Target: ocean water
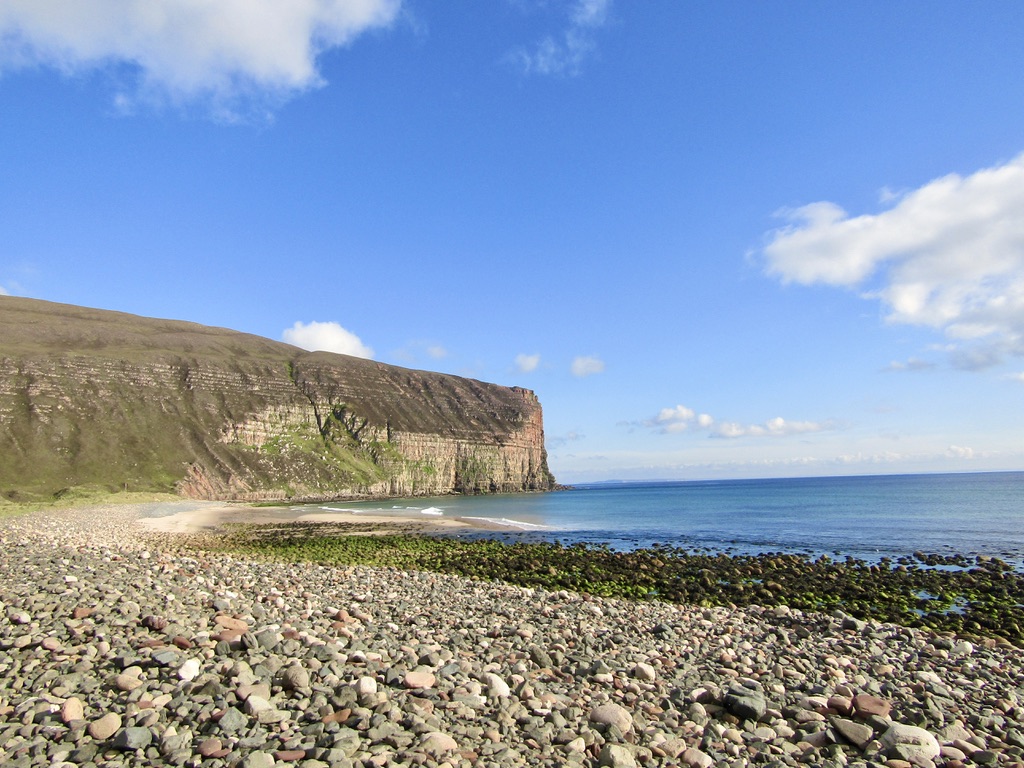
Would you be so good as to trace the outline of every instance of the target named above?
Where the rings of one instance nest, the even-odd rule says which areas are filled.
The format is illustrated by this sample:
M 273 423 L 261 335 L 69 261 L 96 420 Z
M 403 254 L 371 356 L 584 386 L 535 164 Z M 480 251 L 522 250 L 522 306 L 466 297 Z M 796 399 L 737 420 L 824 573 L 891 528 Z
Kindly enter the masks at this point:
M 811 555 L 851 556 L 872 561 L 916 552 L 998 556 L 1019 566 L 1024 565 L 1024 472 L 676 482 L 629 482 L 580 485 L 571 490 L 551 493 L 439 498 L 327 504 L 320 507 L 425 519 L 441 517 L 481 518 L 501 527 L 504 537 L 604 544 L 621 551 L 661 544 L 696 551 L 740 553 L 793 552 Z

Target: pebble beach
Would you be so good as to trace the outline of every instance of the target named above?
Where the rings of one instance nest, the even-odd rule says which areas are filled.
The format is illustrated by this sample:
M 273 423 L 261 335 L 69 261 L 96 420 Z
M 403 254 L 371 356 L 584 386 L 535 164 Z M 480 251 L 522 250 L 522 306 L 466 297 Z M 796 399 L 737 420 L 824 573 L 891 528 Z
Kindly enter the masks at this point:
M 0 765 L 16 767 L 201 766 L 205 768 L 322 768 L 520 766 L 917 766 L 1024 765 L 1024 676 L 1019 649 L 997 641 L 974 642 L 845 616 L 805 613 L 785 607 L 728 609 L 609 599 L 394 569 L 271 563 L 211 553 L 190 545 L 187 533 L 144 523 L 151 510 L 132 505 L 37 512 L 0 519 Z

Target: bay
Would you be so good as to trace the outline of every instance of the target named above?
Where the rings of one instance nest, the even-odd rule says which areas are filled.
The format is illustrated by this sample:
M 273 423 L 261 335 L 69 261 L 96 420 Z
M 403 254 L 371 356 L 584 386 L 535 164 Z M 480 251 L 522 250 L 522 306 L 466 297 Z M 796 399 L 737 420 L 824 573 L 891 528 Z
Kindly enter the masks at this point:
M 444 497 L 316 505 L 321 508 L 422 519 L 441 516 L 483 520 L 501 532 L 463 531 L 460 536 L 501 536 L 508 539 L 553 540 L 568 544 L 583 542 L 623 550 L 662 545 L 690 550 L 735 553 L 790 552 L 837 557 L 850 556 L 871 561 L 915 552 L 993 556 L 1024 566 L 1024 472 L 979 473 L 667 482 L 627 482 L 578 485 L 571 490 L 548 493 Z

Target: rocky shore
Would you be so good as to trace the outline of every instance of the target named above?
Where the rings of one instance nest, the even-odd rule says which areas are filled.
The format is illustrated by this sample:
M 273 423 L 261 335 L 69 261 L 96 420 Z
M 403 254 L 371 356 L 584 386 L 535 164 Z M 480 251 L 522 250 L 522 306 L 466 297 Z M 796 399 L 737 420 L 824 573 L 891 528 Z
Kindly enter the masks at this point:
M 783 766 L 909 766 L 1024 765 L 1024 675 L 1020 650 L 994 642 L 977 643 L 844 616 L 809 615 L 785 607 L 705 608 L 598 598 L 384 568 L 340 568 L 249 561 L 190 549 L 178 535 L 140 527 L 137 506 L 46 512 L 0 519 L 0 764 L 7 766 L 150 766 L 360 768 L 375 766 Z

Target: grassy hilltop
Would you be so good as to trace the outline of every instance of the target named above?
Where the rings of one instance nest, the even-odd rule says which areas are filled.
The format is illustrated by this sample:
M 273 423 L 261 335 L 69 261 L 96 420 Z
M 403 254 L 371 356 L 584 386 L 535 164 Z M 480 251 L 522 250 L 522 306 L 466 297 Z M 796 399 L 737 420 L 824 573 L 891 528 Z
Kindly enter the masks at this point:
M 391 495 L 532 490 L 547 490 L 552 484 L 544 450 L 541 408 L 532 392 L 441 374 L 410 370 L 343 355 L 307 352 L 286 344 L 225 329 L 11 297 L 0 299 L 0 495 L 20 501 L 50 497 L 79 488 L 177 493 L 195 498 L 280 499 L 326 499 L 357 495 Z

